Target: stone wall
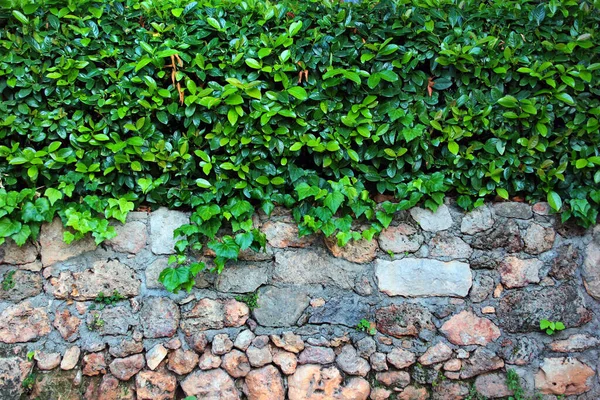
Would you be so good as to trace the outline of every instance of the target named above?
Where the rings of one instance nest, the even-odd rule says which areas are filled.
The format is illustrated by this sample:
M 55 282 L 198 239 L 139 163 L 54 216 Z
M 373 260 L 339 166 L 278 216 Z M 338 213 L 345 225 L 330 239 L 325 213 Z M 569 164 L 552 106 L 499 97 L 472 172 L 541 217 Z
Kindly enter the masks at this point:
M 600 226 L 588 230 L 560 225 L 548 212 L 548 204 L 492 203 L 465 215 L 451 202 L 434 213 L 417 208 L 401 214 L 377 240 L 356 242 L 344 248 L 320 237 L 297 237 L 297 231 L 286 212 L 279 210 L 269 219 L 257 216 L 254 223 L 268 236 L 266 253 L 244 253 L 220 275 L 201 274 L 192 292 L 174 295 L 165 291 L 156 280 L 173 248 L 172 230 L 188 220 L 184 213 L 162 209 L 150 214 L 131 213 L 127 224 L 118 226 L 119 237 L 97 248 L 90 238 L 71 245 L 63 244 L 60 220 L 44 226 L 38 242 L 18 248 L 10 242 L 0 247 L 0 373 L 0 399 L 171 399 L 194 395 L 199 399 L 459 399 L 496 398 L 511 395 L 506 378 L 508 369 L 516 372 L 527 397 L 540 392 L 546 398 L 600 399 L 600 387 L 597 372 L 599 366 Z M 567 329 L 550 336 L 538 330 L 541 318 L 565 323 Z M 250 310 L 238 296 L 258 292 L 258 308 Z M 108 297 L 116 291 L 125 298 L 104 304 L 95 301 L 101 293 Z M 355 329 L 362 319 L 371 322 L 375 335 Z M 210 265 L 210 253 L 200 257 Z

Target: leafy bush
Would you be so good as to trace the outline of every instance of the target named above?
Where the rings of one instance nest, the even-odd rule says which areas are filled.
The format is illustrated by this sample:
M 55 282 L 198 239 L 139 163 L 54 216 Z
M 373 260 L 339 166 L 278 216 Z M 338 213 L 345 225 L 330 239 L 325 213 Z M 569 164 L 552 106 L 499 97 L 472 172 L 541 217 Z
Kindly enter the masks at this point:
M 191 224 L 181 227 L 176 266 L 162 275 L 170 290 L 189 287 L 202 264 L 187 265 L 186 248 L 199 249 L 205 243 L 216 255 L 216 270 L 243 249 L 264 247 L 264 237 L 252 227 L 251 216 L 258 208 L 269 214 L 277 204 L 291 208 L 303 234 L 320 231 L 337 237 L 342 245 L 353 239 L 372 237 L 390 223 L 393 213 L 421 203 L 434 210 L 450 192 L 464 209 L 475 207 L 491 196 L 546 200 L 566 220 L 574 216 L 584 227 L 596 222 L 600 200 L 600 152 L 599 148 L 600 82 L 598 1 L 552 0 L 545 3 L 512 1 L 387 0 L 351 5 L 324 0 L 273 4 L 264 0 L 183 2 L 120 0 L 48 0 L 0 10 L 0 241 L 9 236 L 20 244 L 39 235 L 40 225 L 58 215 L 72 230 L 64 236 L 68 242 L 91 232 L 98 243 L 115 235 L 106 218 L 124 220 L 127 213 L 141 203 L 193 210 Z M 358 233 L 350 228 L 357 217 L 371 222 L 370 228 Z M 376 193 L 393 195 L 396 201 L 374 202 Z M 217 241 L 215 235 L 221 228 L 230 233 Z

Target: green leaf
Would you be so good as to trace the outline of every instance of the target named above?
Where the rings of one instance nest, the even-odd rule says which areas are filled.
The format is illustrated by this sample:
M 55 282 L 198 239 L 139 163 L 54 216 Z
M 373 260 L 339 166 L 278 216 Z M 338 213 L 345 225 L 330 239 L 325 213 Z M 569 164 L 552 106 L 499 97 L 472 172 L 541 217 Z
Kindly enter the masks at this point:
M 518 105 L 518 101 L 514 96 L 508 95 L 507 95 L 498 100 L 498 104 L 508 108 L 516 108 Z
M 22 225 L 20 222 L 12 220 L 7 217 L 2 217 L 4 218 L 0 218 L 0 237 L 7 237 L 19 232 L 21 229 Z
M 253 211 L 254 209 L 250 203 L 248 201 L 244 200 L 235 200 L 231 206 L 230 205 L 229 210 L 234 217 L 238 218 L 242 215 L 247 213 Z
M 189 287 L 188 293 L 191 289 L 188 284 L 191 280 L 193 283 L 193 277 L 188 267 L 184 267 L 172 268 L 170 267 L 165 269 L 161 272 L 159 276 L 158 281 L 164 285 L 167 290 L 173 293 L 177 293 L 182 287 Z
M 249 58 L 245 60 L 245 63 L 250 67 L 254 69 L 261 69 L 261 64 L 256 60 L 252 58 Z
M 498 195 L 500 197 L 506 200 L 508 200 L 509 196 L 509 194 L 507 190 L 503 188 L 496 188 L 496 192 Z
M 247 232 L 243 233 L 240 233 L 235 236 L 235 242 L 239 245 L 240 249 L 241 250 L 245 250 L 251 247 L 254 237 L 252 233 L 253 232 Z
M 23 24 L 28 24 L 29 22 L 28 18 L 22 13 L 21 12 L 17 10 L 14 10 L 13 9 L 12 14 L 17 20 Z
M 550 206 L 553 210 L 558 211 L 562 208 L 562 200 L 561 198 L 557 193 L 553 191 L 549 191 L 547 195 L 547 200 Z
M 554 96 L 559 100 L 571 106 L 575 106 L 575 102 L 574 100 L 569 94 L 565 93 L 559 93 Z
M 586 159 L 579 159 L 577 160 L 575 165 L 577 169 L 582 169 L 588 166 L 588 160 Z
M 206 20 L 207 23 L 211 26 L 217 30 L 221 30 L 221 27 L 219 21 L 212 17 L 208 17 Z
M 330 209 L 333 213 L 335 213 L 343 202 L 344 200 L 344 195 L 341 193 L 336 191 L 330 193 L 325 197 L 324 201 L 324 205 Z
M 556 322 L 555 325 L 555 330 L 558 331 L 564 330 L 566 328 L 564 324 L 561 322 Z
M 546 328 L 550 327 L 551 323 L 550 321 L 543 319 L 541 320 L 540 321 L 540 329 L 543 330 L 548 329 Z
M 302 21 L 296 21 L 291 24 L 288 31 L 290 37 L 294 36 L 295 34 L 299 32 L 302 27 Z
M 453 141 L 448 143 L 448 148 L 451 153 L 455 155 L 457 155 L 459 151 L 459 145 L 455 142 Z
M 227 259 L 231 259 L 236 260 L 238 256 L 240 249 L 240 245 L 238 245 L 234 239 L 228 236 L 222 237 L 222 241 L 214 240 L 208 242 L 207 246 L 214 251 L 217 257 L 221 257 Z
M 50 205 L 54 205 L 55 202 L 63 198 L 63 193 L 60 191 L 56 189 L 52 188 L 47 188 L 44 193 L 45 196 L 48 197 L 49 201 L 50 201 Z
M 288 93 L 290 94 L 297 99 L 301 100 L 302 101 L 306 100 L 308 97 L 307 93 L 305 89 L 299 86 L 295 86 L 288 89 Z
M 183 8 L 175 8 L 171 10 L 171 13 L 176 17 L 180 17 L 184 10 Z

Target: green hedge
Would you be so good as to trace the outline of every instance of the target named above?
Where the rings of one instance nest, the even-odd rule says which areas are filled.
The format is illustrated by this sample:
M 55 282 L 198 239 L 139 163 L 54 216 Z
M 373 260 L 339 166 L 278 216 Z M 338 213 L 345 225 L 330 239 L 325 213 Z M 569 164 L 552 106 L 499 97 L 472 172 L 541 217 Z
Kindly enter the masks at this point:
M 90 1 L 48 1 L 0 10 L 0 235 L 21 243 L 38 235 L 40 224 L 58 214 L 72 230 L 64 239 L 71 241 L 91 231 L 98 242 L 115 235 L 105 218 L 124 220 L 126 213 L 142 203 L 194 210 L 191 224 L 179 229 L 186 238 L 178 244 L 180 269 L 170 269 L 163 278 L 171 290 L 190 285 L 189 279 L 202 265 L 188 265 L 183 251 L 206 242 L 217 254 L 217 270 L 242 249 L 264 245 L 264 238 L 252 228 L 250 217 L 258 207 L 268 213 L 278 204 L 292 209 L 303 234 L 315 231 L 337 236 L 340 244 L 362 237 L 370 238 L 390 223 L 393 213 L 420 203 L 434 210 L 448 193 L 457 197 L 459 205 L 468 209 L 491 197 L 547 200 L 566 220 L 574 216 L 584 227 L 596 222 L 600 200 L 600 88 L 599 1 L 552 0 L 548 2 L 499 1 L 395 0 L 350 5 L 327 1 L 274 3 L 263 0 L 196 2 L 122 0 Z M 363 233 L 350 230 L 357 217 L 372 222 Z M 376 193 L 393 195 L 396 200 L 377 205 L 373 199 Z M 226 228 L 232 235 L 213 241 L 218 229 Z

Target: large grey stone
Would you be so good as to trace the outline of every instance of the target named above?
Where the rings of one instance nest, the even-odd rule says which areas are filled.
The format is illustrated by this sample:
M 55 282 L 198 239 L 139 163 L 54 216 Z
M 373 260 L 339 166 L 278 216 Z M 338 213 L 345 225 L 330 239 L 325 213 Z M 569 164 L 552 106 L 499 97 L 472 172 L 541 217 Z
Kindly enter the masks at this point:
M 28 264 L 36 261 L 39 251 L 36 245 L 28 241 L 24 245 L 18 246 L 11 238 L 7 238 L 4 244 L 0 245 L 0 264 L 12 264 L 17 265 Z
M 399 253 L 410 252 L 416 252 L 422 245 L 424 238 L 414 227 L 405 223 L 402 223 L 397 226 L 391 226 L 381 232 L 378 239 L 380 248 L 387 252 Z
M 501 327 L 512 333 L 521 332 L 539 332 L 539 320 L 544 319 L 563 322 L 569 328 L 580 326 L 590 321 L 593 315 L 591 311 L 586 308 L 583 298 L 577 287 L 570 284 L 565 284 L 559 287 L 548 287 L 533 291 L 517 290 L 512 290 L 501 299 L 497 312 Z
M 267 265 L 260 266 L 258 265 L 253 265 L 237 264 L 235 265 L 227 266 L 219 275 L 215 283 L 216 289 L 223 292 L 246 293 L 253 292 L 262 285 L 267 283 L 269 274 Z
M 474 248 L 488 250 L 492 250 L 498 248 L 504 248 L 510 252 L 519 252 L 523 247 L 523 243 L 518 226 L 514 220 L 509 220 L 505 223 L 499 224 L 498 226 L 489 232 L 481 232 L 475 235 L 470 245 Z
M 461 224 L 461 232 L 472 235 L 473 234 L 484 231 L 493 227 L 494 221 L 492 214 L 490 210 L 487 206 L 481 206 L 466 214 L 463 218 Z
M 9 357 L 5 358 L 0 358 L 0 398 L 5 399 L 19 399 L 23 392 L 22 382 L 27 376 L 31 370 L 33 363 L 23 358 L 17 357 Z
M 448 262 L 443 262 L 435 260 L 410 258 L 400 260 L 390 261 L 378 259 L 375 263 L 375 273 L 380 291 L 392 296 L 418 297 L 445 296 L 466 297 L 472 284 L 472 274 L 468 264 L 456 261 Z
M 0 299 L 4 299 L 12 301 L 20 301 L 30 297 L 36 296 L 42 292 L 42 278 L 40 274 L 27 271 L 17 270 L 9 270 L 4 273 L 0 279 L 3 282 L 13 281 L 12 287 L 8 287 L 5 289 L 0 289 Z
M 429 256 L 434 258 L 451 259 L 467 259 L 472 255 L 473 251 L 469 245 L 462 240 L 462 239 L 447 232 L 439 232 L 430 242 L 430 251 Z
M 274 327 L 282 327 L 295 325 L 304 310 L 308 305 L 309 301 L 309 297 L 304 293 L 294 288 L 281 288 L 270 286 L 261 291 L 258 300 L 258 307 L 254 311 L 254 316 L 256 320 L 260 325 Z
M 79 255 L 85 252 L 91 251 L 96 248 L 95 242 L 90 235 L 86 235 L 83 239 L 75 241 L 70 244 L 66 244 L 63 237 L 64 229 L 60 218 L 56 218 L 50 223 L 42 224 L 40 235 L 41 255 L 42 262 L 45 267 L 53 264 Z
M 353 328 L 357 326 L 361 319 L 368 318 L 369 310 L 369 305 L 364 302 L 359 296 L 348 296 L 346 297 L 339 297 L 333 298 L 327 301 L 324 306 L 317 308 L 313 313 L 309 319 L 309 323 L 314 324 L 321 324 L 323 323 L 344 325 Z
M 377 330 L 381 333 L 399 338 L 407 336 L 411 336 L 418 337 L 422 330 L 434 330 L 435 326 L 432 321 L 433 316 L 427 308 L 419 304 L 405 303 L 396 305 L 396 304 L 381 308 L 376 311 Z
M 528 219 L 532 218 L 533 214 L 531 206 L 525 203 L 517 202 L 503 202 L 494 204 L 494 208 L 495 214 L 500 216 L 521 219 Z
M 299 285 L 302 284 L 321 284 L 337 286 L 346 289 L 353 289 L 356 277 L 361 275 L 367 270 L 367 266 L 360 264 L 356 264 L 327 255 L 321 250 L 316 250 L 310 251 L 304 250 L 277 252 L 275 260 L 275 268 L 273 277 L 274 281 Z
M 150 297 L 144 299 L 141 311 L 141 320 L 145 338 L 153 338 L 172 337 L 176 332 L 179 324 L 180 314 L 179 309 L 176 303 L 171 299 L 164 297 Z
M 178 211 L 173 211 L 163 207 L 152 213 L 150 217 L 151 243 L 151 249 L 154 254 L 171 254 L 175 252 L 174 246 L 178 239 L 173 236 L 174 230 L 185 224 L 189 224 L 189 218 L 188 214 Z
M 410 209 L 410 213 L 412 217 L 421 227 L 424 231 L 435 232 L 445 230 L 452 226 L 453 221 L 448 208 L 445 204 L 438 207 L 435 213 L 429 210 L 417 207 Z
M 586 247 L 585 259 L 583 265 L 583 276 L 585 288 L 589 294 L 597 300 L 600 300 L 600 243 L 592 242 Z
M 146 246 L 147 240 L 147 228 L 146 224 L 140 221 L 129 221 L 125 224 L 119 224 L 115 225 L 116 237 L 106 242 L 110 246 L 116 251 L 121 252 L 136 254 Z

